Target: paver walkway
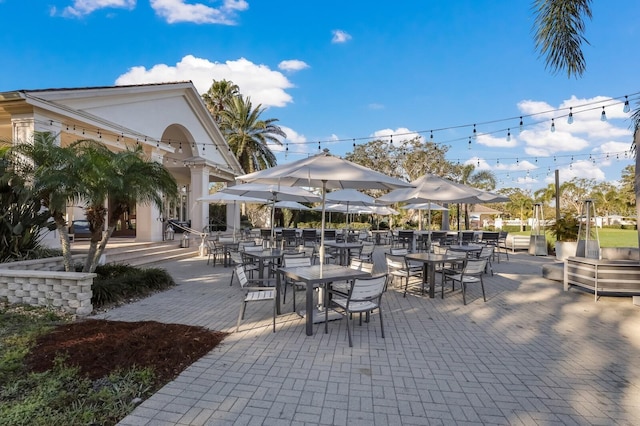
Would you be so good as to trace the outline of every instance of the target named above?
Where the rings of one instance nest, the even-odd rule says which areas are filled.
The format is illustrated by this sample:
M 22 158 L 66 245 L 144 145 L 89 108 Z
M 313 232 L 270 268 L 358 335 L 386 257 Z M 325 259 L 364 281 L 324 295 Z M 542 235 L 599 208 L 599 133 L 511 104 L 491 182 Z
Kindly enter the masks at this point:
M 638 425 L 640 420 L 640 307 L 633 306 L 630 297 L 603 297 L 595 304 L 593 294 L 574 289 L 564 292 L 560 283 L 541 278 L 541 265 L 551 260 L 522 253 L 494 265 L 495 276 L 486 276 L 487 302 L 483 302 L 478 287 L 470 287 L 466 307 L 458 290 L 433 299 L 413 293 L 404 298 L 400 289 L 390 289 L 382 299 L 386 339 L 381 338 L 379 318 L 375 313 L 370 324 L 355 325 L 354 347 L 349 349 L 344 320 L 330 322 L 328 335 L 318 325 L 313 337 L 304 334 L 304 320 L 292 312 L 289 300 L 277 322 L 277 333 L 271 333 L 270 308 L 250 305 L 240 332 L 231 334 L 217 347 L 140 405 L 121 425 L 365 425 L 491 424 L 549 425 L 558 424 Z M 163 264 L 179 283 L 177 287 L 95 317 L 127 321 L 151 320 L 203 326 L 220 331 L 234 331 L 242 294 L 237 283 L 229 287 L 230 269 L 208 266 L 205 260 L 196 258 Z M 384 269 L 383 247 L 376 250 L 376 270 Z M 305 292 L 297 292 L 301 303 Z

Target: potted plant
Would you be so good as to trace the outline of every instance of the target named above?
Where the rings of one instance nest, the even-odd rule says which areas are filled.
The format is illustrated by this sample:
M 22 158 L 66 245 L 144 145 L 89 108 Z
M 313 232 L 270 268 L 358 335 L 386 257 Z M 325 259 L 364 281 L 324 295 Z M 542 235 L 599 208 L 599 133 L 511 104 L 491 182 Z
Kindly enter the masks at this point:
M 555 250 L 557 260 L 564 260 L 569 257 L 576 255 L 579 229 L 579 224 L 575 217 L 562 217 L 555 222 L 550 228 L 556 237 Z

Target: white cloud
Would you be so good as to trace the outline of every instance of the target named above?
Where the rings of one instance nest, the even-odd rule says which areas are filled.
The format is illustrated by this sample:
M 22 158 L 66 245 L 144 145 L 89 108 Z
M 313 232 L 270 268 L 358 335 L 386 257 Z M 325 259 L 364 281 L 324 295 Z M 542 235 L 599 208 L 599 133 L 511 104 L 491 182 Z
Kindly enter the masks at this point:
M 332 39 L 332 43 L 336 44 L 337 43 L 344 43 L 348 41 L 352 38 L 349 34 L 342 30 L 333 30 L 332 33 L 333 35 Z
M 500 163 L 495 166 L 493 170 L 500 171 L 525 171 L 534 170 L 539 168 L 539 166 L 527 160 L 517 161 L 514 163 Z
M 97 10 L 107 8 L 120 8 L 132 10 L 136 5 L 136 0 L 74 0 L 72 6 L 69 6 L 63 9 L 62 15 L 68 17 L 79 17 L 87 15 Z M 52 14 L 55 14 L 55 8 L 52 9 Z
M 391 136 L 394 142 L 399 142 L 407 140 L 411 140 L 418 137 L 423 141 L 423 136 L 406 128 L 399 128 L 395 130 L 389 129 L 382 129 L 374 132 L 372 136 L 373 138 L 385 140 L 389 140 Z
M 545 102 L 529 100 L 519 102 L 518 107 L 524 115 L 534 115 L 524 119 L 526 128 L 520 133 L 520 140 L 526 144 L 525 152 L 530 155 L 539 156 L 548 156 L 558 152 L 569 151 L 578 151 L 593 146 L 598 146 L 615 139 L 631 139 L 631 132 L 626 128 L 620 126 L 620 120 L 628 118 L 630 114 L 622 112 L 622 106 L 619 101 L 603 96 L 581 99 L 573 96 L 556 107 Z M 601 121 L 602 105 L 605 105 L 607 120 Z M 571 111 L 573 118 L 573 124 L 568 124 L 568 116 Z M 552 121 L 555 131 L 551 132 Z
M 242 11 L 248 9 L 248 3 L 244 0 L 225 0 L 220 8 L 214 8 L 201 3 L 192 4 L 188 4 L 183 0 L 150 0 L 151 6 L 159 16 L 165 19 L 169 23 L 188 22 L 200 24 L 222 24 L 231 25 L 235 24 L 234 18 L 237 11 Z
M 473 157 L 463 163 L 466 165 L 470 164 L 474 166 L 476 170 L 492 170 L 492 168 L 487 161 L 481 158 L 477 157 Z
M 613 154 L 614 156 L 617 154 L 623 154 L 626 152 L 630 152 L 631 142 L 620 142 L 610 141 L 602 144 L 594 149 L 594 152 L 598 152 L 604 154 Z
M 303 61 L 299 60 L 283 60 L 285 61 L 281 61 L 278 65 L 278 68 L 284 71 L 291 72 L 293 72 L 309 68 L 309 65 Z
M 568 181 L 574 178 L 594 179 L 598 181 L 605 181 L 605 173 L 598 167 L 593 164 L 592 161 L 584 160 L 579 160 L 558 168 L 560 180 L 562 182 Z M 553 175 L 551 175 L 544 180 L 549 183 L 554 181 Z
M 272 70 L 268 66 L 255 64 L 243 58 L 233 61 L 228 61 L 224 63 L 212 62 L 208 60 L 188 55 L 174 66 L 163 64 L 158 64 L 148 69 L 143 66 L 131 67 L 129 71 L 117 78 L 115 84 L 120 85 L 156 83 L 192 80 L 199 93 L 204 93 L 210 88 L 212 81 L 226 79 L 238 85 L 243 96 L 250 96 L 254 107 L 261 103 L 263 107 L 282 107 L 292 102 L 292 98 L 285 90 L 294 86 L 281 72 Z
M 509 138 L 511 140 L 507 140 L 507 135 L 503 138 L 499 138 L 492 135 L 486 134 L 479 134 L 477 137 L 477 144 L 484 145 L 490 147 L 498 147 L 511 148 L 517 146 L 517 140 L 512 132 Z

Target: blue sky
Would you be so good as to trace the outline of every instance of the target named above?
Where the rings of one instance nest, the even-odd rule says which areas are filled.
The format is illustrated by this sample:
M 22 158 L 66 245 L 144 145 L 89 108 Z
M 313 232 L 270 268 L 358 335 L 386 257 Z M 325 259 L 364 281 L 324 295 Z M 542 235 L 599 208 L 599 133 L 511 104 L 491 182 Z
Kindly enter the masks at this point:
M 619 179 L 621 169 L 632 161 L 627 151 L 633 138 L 621 103 L 627 95 L 633 108 L 638 105 L 640 59 L 636 48 L 640 30 L 640 3 L 636 0 L 593 1 L 593 20 L 587 23 L 586 74 L 578 79 L 550 72 L 534 48 L 532 2 L 523 0 L 400 1 L 396 3 L 361 1 L 147 0 L 52 0 L 44 1 L 0 0 L 0 15 L 4 17 L 0 51 L 5 61 L 0 70 L 0 91 L 192 80 L 200 93 L 206 91 L 213 80 L 230 79 L 256 104 L 268 107 L 263 118 L 276 118 L 287 134 L 288 157 L 278 152 L 279 163 L 317 152 L 318 144 L 341 156 L 352 149 L 354 139 L 360 143 L 373 138 L 394 136 L 393 141 L 418 134 L 428 140 L 433 129 L 434 141 L 450 146 L 448 158 L 494 171 L 501 185 L 537 189 L 551 182 L 556 167 L 564 180 L 574 176 L 613 181 Z M 570 105 L 574 116 L 573 124 L 566 123 Z M 475 122 L 477 136 L 468 146 Z M 519 116 L 523 116 L 524 130 L 519 131 Z M 604 105 L 607 121 L 599 120 Z M 552 118 L 556 132 L 550 131 Z

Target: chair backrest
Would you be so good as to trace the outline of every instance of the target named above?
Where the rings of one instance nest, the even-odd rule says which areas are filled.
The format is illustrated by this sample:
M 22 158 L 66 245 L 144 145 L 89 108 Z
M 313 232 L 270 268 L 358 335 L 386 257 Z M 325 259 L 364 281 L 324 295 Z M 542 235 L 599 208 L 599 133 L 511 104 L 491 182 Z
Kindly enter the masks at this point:
M 264 238 L 270 238 L 271 236 L 271 230 L 269 229 L 261 229 L 260 232 L 261 237 Z
M 434 245 L 432 246 L 434 254 L 447 254 L 448 249 L 446 246 Z
M 243 241 L 239 242 L 238 249 L 239 251 L 243 251 L 246 247 L 255 247 L 256 245 L 255 241 L 251 240 L 253 241 Z
M 265 249 L 261 246 L 255 245 L 247 245 L 249 246 L 244 246 L 242 249 L 242 251 L 247 252 L 260 252 L 264 250 Z
M 479 275 L 484 272 L 486 265 L 487 259 L 471 259 L 466 261 L 463 271 L 463 275 Z
M 235 272 L 241 287 L 242 288 L 243 288 L 248 285 L 249 282 L 246 276 L 244 268 L 241 264 L 235 267 Z
M 350 268 L 356 270 L 365 272 L 370 274 L 373 272 L 374 264 L 370 262 L 366 262 L 360 259 L 352 259 L 349 265 Z
M 298 267 L 311 266 L 311 257 L 293 256 L 289 256 L 285 255 L 283 258 L 283 267 Z
M 499 237 L 499 232 L 483 232 L 482 235 L 482 241 L 493 244 L 497 244 Z
M 373 252 L 375 248 L 375 244 L 370 242 L 363 242 L 363 244 L 360 252 L 361 256 L 363 254 L 368 254 L 366 255 L 373 253 Z
M 324 233 L 325 241 L 328 239 L 336 240 L 336 230 L 326 230 L 325 228 Z
M 499 240 L 502 241 L 506 240 L 507 234 L 508 236 L 508 231 L 500 231 L 499 234 Z
M 350 301 L 361 301 L 379 299 L 384 291 L 385 286 L 387 279 L 387 275 L 383 274 L 370 278 L 355 278 L 349 298 Z
M 408 254 L 408 249 L 406 248 L 391 248 L 390 250 L 390 254 L 395 255 L 403 255 L 401 256 Z
M 395 270 L 400 270 L 404 269 L 406 265 L 404 256 L 388 254 L 385 254 L 386 261 L 387 267 L 389 273 Z
M 461 240 L 465 242 L 468 242 L 473 241 L 474 237 L 474 232 L 464 232 L 464 230 L 461 234 Z
M 479 258 L 482 259 L 488 259 L 492 256 L 494 251 L 494 247 L 492 246 L 487 246 L 482 248 L 480 253 L 478 255 Z
M 317 231 L 314 229 L 303 229 L 302 232 L 302 236 L 303 240 L 310 240 L 315 241 L 317 238 Z

